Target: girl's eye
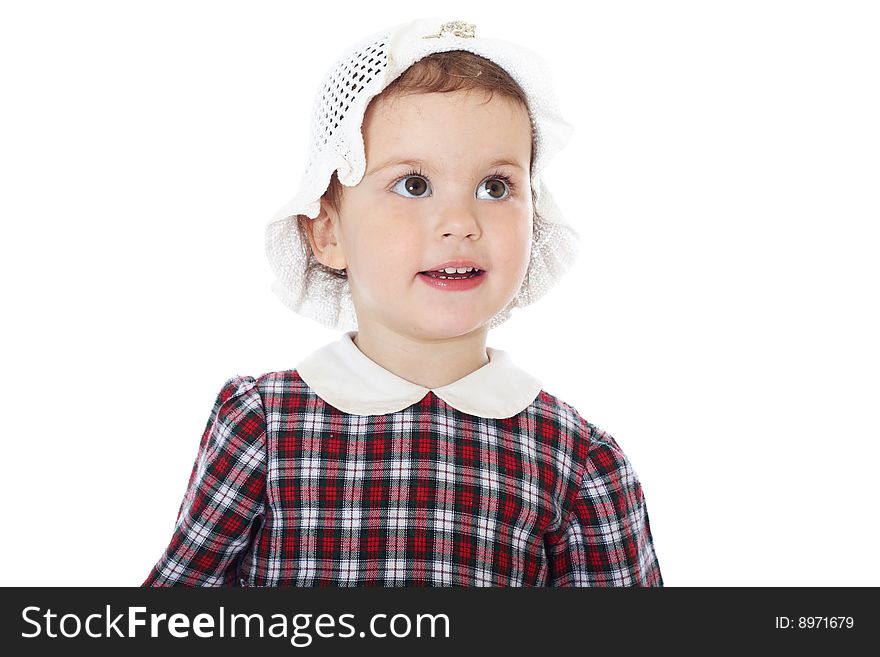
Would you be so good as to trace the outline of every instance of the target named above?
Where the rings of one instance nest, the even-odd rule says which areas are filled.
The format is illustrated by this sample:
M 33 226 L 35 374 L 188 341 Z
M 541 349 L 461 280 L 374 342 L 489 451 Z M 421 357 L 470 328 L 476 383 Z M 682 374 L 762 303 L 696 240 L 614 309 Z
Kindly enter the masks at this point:
M 490 199 L 499 200 L 505 198 L 510 192 L 505 195 L 505 189 L 510 187 L 507 177 L 497 177 L 490 178 L 483 182 L 478 189 L 478 191 L 485 190 L 487 191 Z
M 424 196 L 427 188 L 427 182 L 422 176 L 414 174 L 409 174 L 396 182 L 392 190 L 398 190 L 403 182 L 406 191 L 418 197 Z
M 515 187 L 512 181 L 506 174 L 496 174 L 480 183 L 478 188 L 477 198 L 481 198 L 493 200 L 502 200 L 510 196 Z M 411 195 L 410 198 L 420 198 L 431 195 L 426 193 L 429 188 L 427 181 L 423 174 L 413 171 L 398 180 L 391 189 L 404 196 Z M 489 196 L 481 196 L 480 191 L 485 191 Z M 407 194 L 401 193 L 404 188 Z

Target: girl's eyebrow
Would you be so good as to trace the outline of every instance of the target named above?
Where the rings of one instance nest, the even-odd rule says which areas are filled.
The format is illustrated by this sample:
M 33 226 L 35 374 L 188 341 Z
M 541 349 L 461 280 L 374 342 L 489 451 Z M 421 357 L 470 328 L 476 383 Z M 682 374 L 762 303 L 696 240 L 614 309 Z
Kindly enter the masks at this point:
M 402 158 L 392 157 L 380 165 L 370 170 L 366 175 L 372 175 L 392 166 L 399 165 L 407 165 L 413 167 L 418 167 L 431 170 L 431 164 L 425 160 L 414 158 Z M 499 158 L 485 166 L 489 168 L 503 165 L 507 165 L 524 171 L 524 168 L 512 158 Z

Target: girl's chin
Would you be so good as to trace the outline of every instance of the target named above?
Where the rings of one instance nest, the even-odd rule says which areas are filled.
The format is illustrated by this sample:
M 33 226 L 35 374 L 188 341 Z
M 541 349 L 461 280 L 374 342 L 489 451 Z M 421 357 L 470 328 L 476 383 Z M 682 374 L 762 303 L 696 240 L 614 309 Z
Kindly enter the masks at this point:
M 421 335 L 435 339 L 458 337 L 471 333 L 490 323 L 491 317 L 485 317 L 481 314 L 467 313 L 461 313 L 447 314 L 439 310 L 429 316 L 410 319 L 415 328 Z

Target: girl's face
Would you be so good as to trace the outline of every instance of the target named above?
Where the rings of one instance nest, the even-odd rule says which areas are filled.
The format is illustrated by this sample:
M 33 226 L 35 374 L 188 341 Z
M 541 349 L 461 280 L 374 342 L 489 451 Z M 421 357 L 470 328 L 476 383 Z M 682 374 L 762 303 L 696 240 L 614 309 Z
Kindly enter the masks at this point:
M 339 215 L 329 211 L 337 252 L 333 267 L 345 267 L 360 330 L 375 324 L 416 339 L 445 339 L 488 330 L 488 322 L 513 299 L 522 283 L 529 263 L 533 216 L 530 179 L 531 125 L 526 108 L 497 94 L 488 102 L 488 93 L 459 91 L 377 99 L 369 107 L 362 126 L 366 155 L 366 173 L 357 187 L 344 187 Z M 458 259 L 473 262 L 483 273 L 466 285 L 430 278 L 422 273 Z

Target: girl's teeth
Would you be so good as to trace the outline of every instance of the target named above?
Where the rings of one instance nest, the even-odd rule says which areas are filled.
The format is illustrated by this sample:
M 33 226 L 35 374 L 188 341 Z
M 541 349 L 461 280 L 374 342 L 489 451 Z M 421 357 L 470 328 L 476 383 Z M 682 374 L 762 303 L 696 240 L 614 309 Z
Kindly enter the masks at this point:
M 433 270 L 425 273 L 432 277 L 443 279 L 451 278 L 455 279 L 468 278 L 478 275 L 477 270 L 473 268 L 448 268 L 443 270 Z

